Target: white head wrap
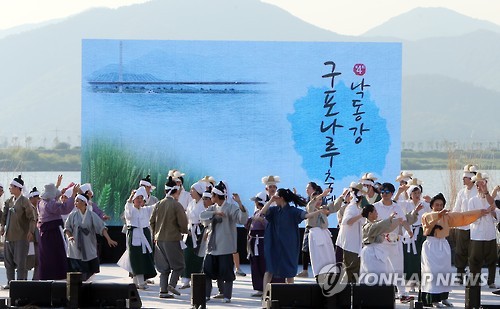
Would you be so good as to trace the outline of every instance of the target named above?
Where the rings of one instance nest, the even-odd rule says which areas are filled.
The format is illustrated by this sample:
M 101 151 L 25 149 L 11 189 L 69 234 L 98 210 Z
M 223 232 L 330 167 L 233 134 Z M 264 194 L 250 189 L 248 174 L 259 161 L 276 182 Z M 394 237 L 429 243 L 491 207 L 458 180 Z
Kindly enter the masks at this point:
M 208 182 L 199 181 L 195 183 L 190 187 L 193 189 L 198 193 L 201 195 L 202 195 L 205 190 L 206 190 Z
M 19 188 L 22 189 L 24 188 L 24 185 L 21 184 L 15 180 L 12 180 L 10 184 Z
M 28 197 L 30 198 L 38 196 L 40 196 L 40 192 L 38 191 L 34 191 L 30 192 Z
M 135 192 L 133 196 L 132 200 L 134 200 L 139 196 L 143 196 L 144 199 L 147 199 L 148 195 L 146 189 L 142 186 L 138 188 Z
M 92 190 L 91 184 L 90 183 L 86 183 L 80 186 L 80 188 L 81 192 L 86 193 L 88 191 L 90 191 L 92 195 L 94 194 Z
M 72 194 L 73 196 L 74 186 L 72 186 L 70 187 L 65 191 L 64 196 L 68 197 L 66 198 L 71 198 Z

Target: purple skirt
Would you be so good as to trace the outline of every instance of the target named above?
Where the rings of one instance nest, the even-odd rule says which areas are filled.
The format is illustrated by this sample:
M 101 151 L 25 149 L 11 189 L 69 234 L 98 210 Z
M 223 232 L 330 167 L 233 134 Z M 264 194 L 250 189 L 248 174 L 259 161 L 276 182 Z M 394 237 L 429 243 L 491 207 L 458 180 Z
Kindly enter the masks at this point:
M 61 233 L 60 227 L 63 227 L 63 219 L 59 219 L 43 223 L 40 226 L 39 257 L 39 280 L 57 280 L 66 279 L 67 267 L 67 260 L 64 242 Z

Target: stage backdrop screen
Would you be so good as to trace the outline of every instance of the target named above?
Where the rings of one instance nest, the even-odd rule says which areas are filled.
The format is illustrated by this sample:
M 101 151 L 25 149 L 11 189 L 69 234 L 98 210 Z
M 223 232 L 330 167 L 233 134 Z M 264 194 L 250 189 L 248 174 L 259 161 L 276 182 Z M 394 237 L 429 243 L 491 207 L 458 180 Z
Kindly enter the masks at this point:
M 239 193 L 251 212 L 255 206 L 249 198 L 265 189 L 260 179 L 267 175 L 279 175 L 281 180 L 277 187 L 294 188 L 304 197 L 306 184 L 312 180 L 324 188 L 330 186 L 336 196 L 352 181 L 358 181 L 363 173 L 372 172 L 382 181 L 393 182 L 400 170 L 401 86 L 401 43 L 197 41 L 82 40 L 82 182 L 92 182 L 96 203 L 113 218 L 111 224 L 121 224 L 120 215 L 131 190 L 138 187 L 140 179 L 150 174 L 157 189 L 152 193 L 160 199 L 164 197 L 164 184 L 168 170 L 175 169 L 185 172 L 185 189 L 206 175 L 228 182 L 230 191 Z M 333 214 L 330 227 L 336 226 Z

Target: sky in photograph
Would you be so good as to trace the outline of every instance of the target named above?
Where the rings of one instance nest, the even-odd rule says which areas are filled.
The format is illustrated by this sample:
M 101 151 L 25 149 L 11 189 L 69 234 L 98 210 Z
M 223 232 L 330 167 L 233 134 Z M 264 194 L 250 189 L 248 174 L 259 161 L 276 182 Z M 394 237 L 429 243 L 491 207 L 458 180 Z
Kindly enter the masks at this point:
M 500 25 L 500 1 L 484 0 L 414 0 L 410 1 L 394 0 L 347 0 L 343 1 L 321 0 L 261 0 L 264 2 L 278 6 L 305 21 L 322 28 L 346 35 L 359 35 L 385 22 L 393 17 L 409 11 L 417 7 L 441 7 L 450 9 L 467 16 L 478 19 L 490 21 Z M 91 8 L 100 7 L 116 8 L 132 4 L 149 2 L 146 0 L 45 0 L 17 0 L 13 1 L 0 1 L 0 30 L 6 29 L 26 24 L 43 22 L 63 18 L 80 13 Z M 188 0 L 192 1 L 203 1 L 201 0 Z

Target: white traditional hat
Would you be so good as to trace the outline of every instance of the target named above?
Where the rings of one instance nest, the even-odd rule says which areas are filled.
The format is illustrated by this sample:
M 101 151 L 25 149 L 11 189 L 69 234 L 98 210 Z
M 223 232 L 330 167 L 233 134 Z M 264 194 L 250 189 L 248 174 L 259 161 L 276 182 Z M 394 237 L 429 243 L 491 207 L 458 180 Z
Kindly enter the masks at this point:
M 489 179 L 489 175 L 485 174 L 487 173 L 477 172 L 476 175 L 473 176 L 472 179 L 473 182 L 482 181 L 487 181 Z
M 411 177 L 413 177 L 413 173 L 409 171 L 401 171 L 399 175 L 397 176 L 396 181 L 399 182 L 403 181 L 408 182 L 410 181 Z
M 475 165 L 469 164 L 467 165 L 465 165 L 463 171 L 464 172 L 462 176 L 464 179 L 464 177 L 471 178 L 477 173 L 477 167 Z
M 212 185 L 213 187 L 216 183 L 216 181 L 214 177 L 210 176 L 204 176 L 203 178 L 199 180 L 199 181 L 208 183 Z
M 74 186 L 70 186 L 72 187 L 67 188 L 65 192 L 64 191 L 64 196 L 68 197 L 66 198 L 71 198 L 73 194 L 74 188 Z
M 351 182 L 349 188 L 358 190 L 360 192 L 364 194 L 366 194 L 368 190 L 367 189 L 367 188 L 363 186 L 363 183 Z
M 266 185 L 275 185 L 280 182 L 280 177 L 278 176 L 269 175 L 262 178 L 262 183 Z
M 185 175 L 186 174 L 182 173 L 179 171 L 175 169 L 171 170 L 169 170 L 167 178 L 168 178 L 168 176 L 172 177 L 176 182 L 180 176 L 181 177 Z
M 362 177 L 360 181 L 363 184 L 369 185 L 373 185 L 377 179 L 373 173 L 365 173 Z
M 3 184 L 1 182 L 0 184 L 0 188 L 4 188 Z

